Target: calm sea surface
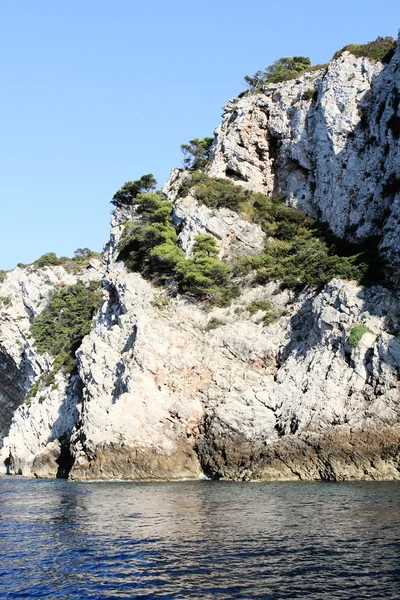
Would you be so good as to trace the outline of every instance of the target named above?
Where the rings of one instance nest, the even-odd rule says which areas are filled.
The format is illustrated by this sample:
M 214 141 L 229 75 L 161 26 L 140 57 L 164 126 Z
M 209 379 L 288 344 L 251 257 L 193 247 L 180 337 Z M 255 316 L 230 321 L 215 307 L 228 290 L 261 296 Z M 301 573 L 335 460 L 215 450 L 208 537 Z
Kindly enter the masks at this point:
M 6 477 L 0 480 L 0 598 L 103 599 L 139 598 L 252 599 L 293 599 L 400 599 L 400 483 L 237 483 L 204 481 L 171 483 L 69 483 L 65 481 L 26 480 Z

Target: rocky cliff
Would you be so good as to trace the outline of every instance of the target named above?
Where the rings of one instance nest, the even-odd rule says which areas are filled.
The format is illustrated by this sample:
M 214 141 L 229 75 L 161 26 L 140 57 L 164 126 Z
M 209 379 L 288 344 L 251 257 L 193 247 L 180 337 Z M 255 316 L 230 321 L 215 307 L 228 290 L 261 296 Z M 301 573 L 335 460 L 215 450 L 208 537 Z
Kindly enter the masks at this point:
M 71 274 L 61 266 L 39 268 L 27 267 L 9 272 L 0 286 L 0 471 L 48 477 L 68 475 L 72 479 L 124 478 L 145 480 L 207 477 L 241 479 L 400 479 L 400 302 L 398 291 L 400 192 L 399 121 L 400 47 L 398 43 L 393 57 L 386 65 L 344 52 L 322 69 L 306 72 L 296 80 L 270 85 L 262 92 L 228 102 L 222 124 L 217 130 L 209 176 L 229 179 L 246 188 L 267 194 L 284 193 L 288 203 L 328 223 L 334 235 L 355 243 L 374 238 L 390 264 L 391 289 L 376 285 L 365 287 L 335 277 L 321 289 L 304 288 L 300 291 L 281 287 L 279 280 L 257 285 L 245 278 L 233 303 L 222 307 L 204 304 L 178 291 L 171 281 L 160 287 L 128 269 L 118 255 L 125 224 L 141 221 L 134 204 L 116 207 L 102 266 L 94 260 L 78 273 Z M 103 279 L 103 299 L 92 329 L 76 352 L 77 368 L 69 377 L 60 369 L 49 385 L 35 385 L 55 363 L 51 355 L 39 351 L 29 331 L 56 289 L 82 281 L 86 286 L 92 279 Z M 204 207 L 190 188 L 185 195 L 180 192 L 189 173 L 174 169 L 163 191 L 174 204 L 172 216 L 183 252 L 190 257 L 197 234 L 214 236 L 222 262 L 260 253 L 267 238 L 261 227 L 229 209 Z

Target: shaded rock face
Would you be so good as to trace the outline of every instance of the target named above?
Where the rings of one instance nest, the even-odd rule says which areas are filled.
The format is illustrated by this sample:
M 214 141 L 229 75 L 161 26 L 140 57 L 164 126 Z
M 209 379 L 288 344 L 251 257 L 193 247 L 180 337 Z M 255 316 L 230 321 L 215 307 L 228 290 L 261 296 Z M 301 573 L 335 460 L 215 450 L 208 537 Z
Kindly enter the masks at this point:
M 8 432 L 15 411 L 21 403 L 25 395 L 24 382 L 24 375 L 18 367 L 15 362 L 5 351 L 0 352 L 0 394 L 1 418 L 0 435 L 2 439 Z
M 0 297 L 12 297 L 0 307 L 0 471 L 40 477 L 68 476 L 74 480 L 113 479 L 156 480 L 208 477 L 246 480 L 295 479 L 400 479 L 400 300 L 396 292 L 377 286 L 368 289 L 335 278 L 320 291 L 307 290 L 299 295 L 280 288 L 277 282 L 245 289 L 229 308 L 208 308 L 150 283 L 117 261 L 118 244 L 125 222 L 139 219 L 134 207 L 124 206 L 113 211 L 110 240 L 105 249 L 104 264 L 74 277 L 61 268 L 13 270 L 0 287 Z M 394 128 L 400 56 L 398 48 L 389 66 L 344 54 L 323 70 L 304 74 L 296 80 L 268 87 L 265 93 L 230 102 L 218 132 L 210 175 L 230 178 L 248 188 L 268 193 L 284 191 L 290 203 L 329 222 L 335 234 L 356 241 L 378 234 L 382 248 L 395 266 L 398 257 L 398 212 L 399 143 Z M 52 364 L 52 358 L 37 352 L 28 330 L 57 285 L 103 277 L 104 299 L 94 327 L 77 351 L 78 370 L 70 380 L 59 373 L 54 384 L 24 402 L 25 393 Z M 190 195 L 180 199 L 178 190 L 189 173 L 174 169 L 163 191 L 174 204 L 173 219 L 178 228 L 181 247 L 189 257 L 195 236 L 204 232 L 215 237 L 223 261 L 259 252 L 265 243 L 262 230 L 228 210 L 213 210 L 201 205 Z M 265 326 L 263 310 L 248 310 L 259 300 L 270 302 L 275 319 Z M 362 334 L 353 344 L 352 333 L 361 327 Z

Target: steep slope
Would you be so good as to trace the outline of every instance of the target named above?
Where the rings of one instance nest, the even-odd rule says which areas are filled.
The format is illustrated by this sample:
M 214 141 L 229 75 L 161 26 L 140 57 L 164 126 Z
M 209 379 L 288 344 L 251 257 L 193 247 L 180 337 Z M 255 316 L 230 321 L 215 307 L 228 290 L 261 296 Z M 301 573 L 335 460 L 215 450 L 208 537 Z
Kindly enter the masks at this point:
M 218 128 L 214 159 L 209 174 L 218 177 L 231 177 L 250 189 L 267 193 L 282 191 L 292 204 L 328 223 L 334 234 L 352 241 L 360 241 L 372 236 L 379 236 L 381 248 L 398 269 L 400 258 L 400 243 L 398 234 L 400 178 L 399 113 L 400 88 L 400 42 L 388 65 L 357 57 L 345 51 L 320 71 L 306 73 L 295 80 L 268 86 L 265 92 L 230 101 L 226 106 L 222 125 Z
M 41 476 L 69 475 L 70 479 L 172 479 L 201 477 L 248 479 L 400 479 L 400 301 L 396 287 L 399 256 L 399 140 L 397 132 L 400 47 L 399 43 L 389 64 L 383 64 L 343 52 L 324 69 L 305 73 L 295 80 L 268 86 L 264 92 L 230 101 L 217 135 L 208 175 L 231 180 L 243 187 L 265 193 L 285 193 L 288 203 L 327 222 L 336 235 L 354 243 L 372 238 L 391 263 L 392 290 L 377 285 L 367 288 L 336 277 L 322 288 L 282 289 L 278 280 L 256 286 L 249 276 L 240 279 L 240 291 L 229 305 L 216 306 L 183 292 L 171 277 L 153 281 L 129 270 L 119 256 L 125 229 L 147 226 L 134 200 L 120 203 L 114 210 L 110 240 L 106 248 L 103 268 L 98 263 L 76 276 L 59 267 L 17 269 L 8 274 L 0 289 L 1 307 L 0 440 L 0 471 Z M 52 383 L 35 390 L 24 400 L 25 394 L 53 364 L 52 356 L 39 353 L 28 331 L 58 284 L 103 278 L 103 301 L 94 327 L 77 350 L 77 370 L 70 379 L 60 371 Z M 163 191 L 173 204 L 172 217 L 182 254 L 191 257 L 198 234 L 215 238 L 221 260 L 229 262 L 259 253 L 269 239 L 260 226 L 227 209 L 203 206 L 188 182 L 190 172 L 174 169 Z
M 0 472 L 6 468 L 15 473 L 30 474 L 35 457 L 39 456 L 49 445 L 55 453 L 54 465 L 56 475 L 59 467 L 55 462 L 60 453 L 60 440 L 67 438 L 76 420 L 77 404 L 79 400 L 73 392 L 75 379 L 70 380 L 60 372 L 56 376 L 56 381 L 45 389 L 35 390 L 34 384 L 52 369 L 53 361 L 51 355 L 39 353 L 30 332 L 31 325 L 46 306 L 51 296 L 58 289 L 76 284 L 79 280 L 85 283 L 102 278 L 103 270 L 100 260 L 92 260 L 86 267 L 76 274 L 69 272 L 62 266 L 49 266 L 41 268 L 30 266 L 15 269 L 7 274 L 0 286 L 0 296 L 3 300 L 0 309 L 0 346 L 1 350 L 0 417 Z

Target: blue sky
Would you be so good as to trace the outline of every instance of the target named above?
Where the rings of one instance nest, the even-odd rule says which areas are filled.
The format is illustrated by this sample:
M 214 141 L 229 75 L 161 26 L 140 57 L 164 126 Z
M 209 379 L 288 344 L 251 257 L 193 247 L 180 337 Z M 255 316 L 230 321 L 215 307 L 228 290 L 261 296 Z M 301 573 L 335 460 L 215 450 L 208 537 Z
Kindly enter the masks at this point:
M 63 2 L 44 0 L 9 2 L 0 3 L 0 52 L 2 87 L 0 102 L 1 125 L 0 146 L 0 191 L 1 203 L 0 269 L 12 268 L 18 262 L 29 263 L 48 251 L 71 256 L 76 248 L 85 246 L 99 251 L 108 238 L 111 195 L 126 181 L 152 171 L 161 185 L 166 180 L 171 167 L 182 165 L 180 145 L 192 138 L 208 136 L 220 122 L 222 104 L 242 91 L 243 76 L 265 67 L 281 56 L 309 55 L 314 64 L 328 61 L 336 50 L 350 42 L 363 42 L 387 35 L 396 37 L 400 21 L 399 0 L 388 0 L 382 5 L 366 1 L 287 1 L 283 3 L 255 0 L 245 2 L 219 0 L 191 3 L 187 1 L 84 0 Z

